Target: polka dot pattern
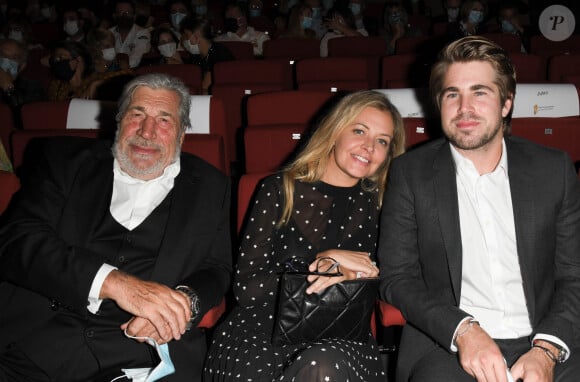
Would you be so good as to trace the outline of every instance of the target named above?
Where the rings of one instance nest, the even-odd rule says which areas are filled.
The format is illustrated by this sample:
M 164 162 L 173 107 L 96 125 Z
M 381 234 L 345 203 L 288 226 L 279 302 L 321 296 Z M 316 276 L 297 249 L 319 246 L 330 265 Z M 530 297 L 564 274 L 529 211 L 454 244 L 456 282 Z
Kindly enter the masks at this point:
M 366 343 L 335 338 L 313 343 L 307 343 L 274 347 L 271 343 L 279 279 L 284 263 L 292 257 L 301 257 L 311 262 L 319 251 L 337 248 L 375 253 L 378 230 L 379 207 L 377 193 L 364 191 L 360 184 L 347 188 L 334 187 L 321 182 L 311 184 L 296 182 L 293 213 L 288 225 L 277 227 L 284 203 L 282 179 L 279 175 L 274 175 L 263 181 L 257 193 L 240 246 L 233 287 L 237 305 L 214 333 L 204 372 L 204 381 L 340 381 L 363 382 L 384 381 L 386 377 L 375 340 L 371 335 Z

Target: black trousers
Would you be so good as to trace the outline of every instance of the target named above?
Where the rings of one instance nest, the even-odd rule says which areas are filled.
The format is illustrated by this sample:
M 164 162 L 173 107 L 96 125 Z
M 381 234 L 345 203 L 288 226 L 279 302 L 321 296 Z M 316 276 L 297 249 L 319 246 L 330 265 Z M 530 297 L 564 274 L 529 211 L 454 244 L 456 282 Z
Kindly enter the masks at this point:
M 450 353 L 445 349 L 441 347 L 437 347 L 416 363 L 411 373 L 410 381 L 415 382 L 438 382 L 442 381 L 451 382 L 473 382 L 475 379 L 465 372 L 461 366 L 457 354 Z M 571 357 L 563 364 L 556 365 L 554 375 L 554 382 L 578 382 L 580 374 L 580 348 L 578 349 L 571 349 Z M 509 367 L 510 367 L 525 353 L 530 349 L 530 338 L 524 338 L 509 340 L 495 340 L 500 348 Z

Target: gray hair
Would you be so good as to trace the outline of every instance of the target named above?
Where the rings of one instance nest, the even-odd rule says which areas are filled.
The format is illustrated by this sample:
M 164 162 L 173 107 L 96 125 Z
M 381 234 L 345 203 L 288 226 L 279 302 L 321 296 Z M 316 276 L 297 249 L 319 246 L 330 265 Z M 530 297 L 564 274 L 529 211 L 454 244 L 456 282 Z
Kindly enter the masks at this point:
M 161 73 L 152 73 L 137 77 L 129 82 L 125 87 L 118 103 L 118 112 L 116 116 L 117 123 L 119 123 L 127 111 L 135 92 L 139 87 L 144 86 L 153 89 L 160 89 L 172 91 L 176 93 L 180 96 L 179 114 L 180 124 L 180 137 L 191 125 L 189 116 L 190 112 L 190 95 L 189 90 L 182 81 L 177 78 Z

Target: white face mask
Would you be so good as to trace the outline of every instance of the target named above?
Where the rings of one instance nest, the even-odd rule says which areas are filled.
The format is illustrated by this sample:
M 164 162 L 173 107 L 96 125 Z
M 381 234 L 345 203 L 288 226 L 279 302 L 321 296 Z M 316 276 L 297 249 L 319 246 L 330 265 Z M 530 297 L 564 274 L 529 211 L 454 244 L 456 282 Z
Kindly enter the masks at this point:
M 180 23 L 187 15 L 183 13 L 177 12 L 172 14 L 171 15 L 171 21 L 173 26 L 178 29 L 180 25 Z
M 74 35 L 79 31 L 78 22 L 75 20 L 70 20 L 65 22 L 63 29 L 69 36 L 73 36 Z
M 15 61 L 11 59 L 2 57 L 0 57 L 0 69 L 1 69 L 12 76 L 11 77 L 14 79 L 17 77 L 19 64 Z
M 200 54 L 199 44 L 192 44 L 190 40 L 185 40 L 183 43 L 184 48 L 191 54 L 195 55 Z
M 167 58 L 171 57 L 175 54 L 177 49 L 176 45 L 177 44 L 173 42 L 169 42 L 158 46 L 158 49 L 161 54 L 162 55 Z
M 102 55 L 103 59 L 107 61 L 111 61 L 115 59 L 116 55 L 116 52 L 114 47 L 109 48 L 103 49 L 102 50 Z
M 144 368 L 122 369 L 126 377 L 134 382 L 153 382 L 162 378 L 175 372 L 175 368 L 170 357 L 169 349 L 167 344 L 159 345 L 151 338 L 145 337 L 148 344 L 155 347 L 161 362 L 154 368 Z M 139 337 L 134 337 L 129 335 L 125 332 L 126 337 L 137 339 Z

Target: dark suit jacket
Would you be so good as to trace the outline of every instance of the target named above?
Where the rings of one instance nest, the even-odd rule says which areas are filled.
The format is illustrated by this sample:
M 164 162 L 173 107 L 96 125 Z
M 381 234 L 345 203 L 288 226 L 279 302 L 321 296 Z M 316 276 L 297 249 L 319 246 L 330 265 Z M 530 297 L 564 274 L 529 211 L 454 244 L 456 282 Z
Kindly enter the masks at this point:
M 469 315 L 458 308 L 461 291 L 462 253 L 455 170 L 448 142 L 442 138 L 394 159 L 391 168 L 382 211 L 379 256 L 381 268 L 381 296 L 401 310 L 408 323 L 403 330 L 397 375 L 405 381 L 414 363 L 436 345 L 449 349 L 454 331 L 461 319 Z M 563 152 L 543 147 L 515 137 L 507 137 L 506 141 L 508 160 L 508 169 L 516 233 L 518 254 L 526 300 L 533 331 L 557 336 L 572 348 L 578 346 L 580 307 L 580 185 L 569 157 Z
M 38 163 L 24 181 L 21 190 L 5 215 L 0 230 L 0 352 L 9 344 L 16 343 L 30 359 L 51 375 L 56 374 L 68 356 L 67 352 L 83 346 L 87 320 L 91 315 L 87 310 L 87 296 L 95 275 L 106 258 L 105 254 L 92 252 L 86 249 L 86 244 L 104 212 L 109 210 L 113 176 L 113 160 L 109 142 L 74 138 L 59 138 L 45 146 Z M 228 177 L 200 159 L 188 154 L 181 154 L 181 172 L 175 179 L 167 226 L 158 228 L 165 231 L 150 279 L 172 287 L 182 284 L 192 287 L 200 296 L 201 313 L 198 319 L 209 309 L 220 302 L 229 285 L 231 276 L 231 244 L 229 214 L 230 186 Z M 193 329 L 178 341 L 172 341 L 169 346 L 178 374 L 183 371 L 185 375 L 181 380 L 195 380 L 195 372 L 199 374 L 205 351 L 205 339 L 201 330 Z M 111 318 L 109 327 L 102 327 L 102 338 L 110 339 L 100 344 L 97 335 L 93 336 L 93 346 L 110 349 L 111 358 L 136 351 L 135 346 L 149 346 L 132 340 L 126 341 L 118 327 L 127 314 L 114 306 L 108 306 L 110 311 L 117 309 L 119 314 Z M 109 364 L 115 360 L 103 360 L 103 364 Z M 114 343 L 110 343 L 111 336 L 117 336 Z M 102 304 L 115 305 L 110 300 Z

